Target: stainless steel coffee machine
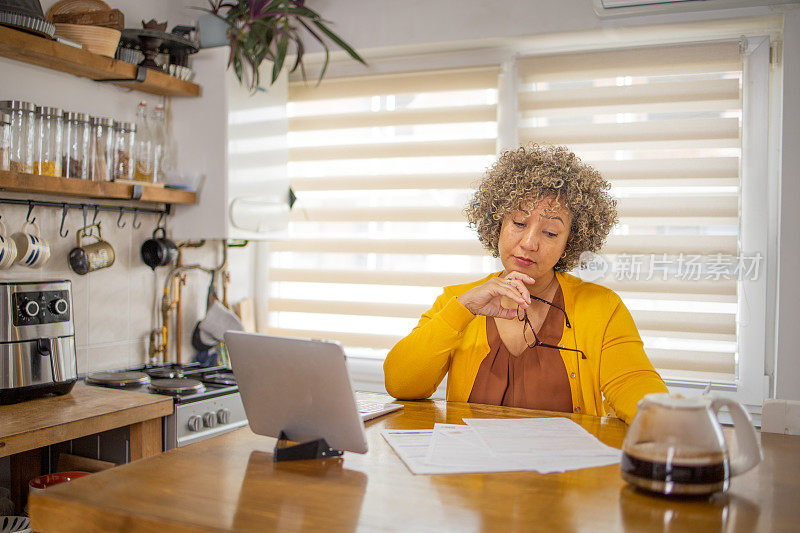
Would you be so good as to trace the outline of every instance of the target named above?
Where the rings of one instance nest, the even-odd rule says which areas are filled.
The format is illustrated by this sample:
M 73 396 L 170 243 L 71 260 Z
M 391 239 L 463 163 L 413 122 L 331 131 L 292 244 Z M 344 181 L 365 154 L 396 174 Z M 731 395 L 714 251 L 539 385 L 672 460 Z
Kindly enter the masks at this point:
M 71 281 L 0 282 L 0 404 L 7 404 L 51 394 L 66 394 L 71 390 L 78 377 L 76 351 L 72 313 Z

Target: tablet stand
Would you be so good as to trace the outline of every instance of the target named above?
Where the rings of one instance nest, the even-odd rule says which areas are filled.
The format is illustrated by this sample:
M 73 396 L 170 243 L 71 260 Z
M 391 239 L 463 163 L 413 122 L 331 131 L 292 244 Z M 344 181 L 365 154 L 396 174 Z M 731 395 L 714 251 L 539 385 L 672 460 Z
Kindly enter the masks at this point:
M 273 462 L 284 461 L 314 459 L 318 459 L 331 457 L 335 457 L 343 455 L 343 451 L 330 448 L 325 439 L 320 439 L 292 445 L 288 445 L 290 441 L 284 431 L 281 431 L 274 449 Z

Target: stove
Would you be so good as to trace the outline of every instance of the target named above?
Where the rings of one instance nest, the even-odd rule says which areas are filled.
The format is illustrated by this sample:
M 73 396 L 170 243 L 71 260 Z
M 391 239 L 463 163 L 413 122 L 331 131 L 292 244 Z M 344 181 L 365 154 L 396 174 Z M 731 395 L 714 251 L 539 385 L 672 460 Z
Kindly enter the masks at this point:
M 204 367 L 197 363 L 182 365 L 168 363 L 143 366 L 117 371 L 90 373 L 85 380 L 87 384 L 137 392 L 172 396 L 175 406 L 173 414 L 164 418 L 163 427 L 164 451 L 193 443 L 206 438 L 222 434 L 247 425 L 247 421 L 235 377 L 229 368 L 222 366 Z

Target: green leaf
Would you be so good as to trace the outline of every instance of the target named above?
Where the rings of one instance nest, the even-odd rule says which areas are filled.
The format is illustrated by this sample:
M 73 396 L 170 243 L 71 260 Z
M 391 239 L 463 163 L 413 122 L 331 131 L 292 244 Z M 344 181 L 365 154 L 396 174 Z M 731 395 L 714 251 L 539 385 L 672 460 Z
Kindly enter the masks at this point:
M 321 22 L 315 20 L 313 23 L 327 36 L 350 55 L 354 59 L 367 66 L 367 64 L 363 58 L 351 47 L 344 41 L 329 29 Z
M 274 63 L 273 62 L 272 79 L 272 83 L 276 83 L 284 64 L 287 52 L 289 40 L 284 34 L 279 39 L 277 45 L 277 51 Z

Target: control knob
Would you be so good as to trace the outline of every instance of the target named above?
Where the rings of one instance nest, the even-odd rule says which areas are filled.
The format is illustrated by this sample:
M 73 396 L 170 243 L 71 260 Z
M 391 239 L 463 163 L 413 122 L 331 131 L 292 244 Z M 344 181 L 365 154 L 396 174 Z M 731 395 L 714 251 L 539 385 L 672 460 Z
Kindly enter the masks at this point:
M 217 411 L 216 416 L 217 414 L 217 419 L 220 424 L 227 424 L 230 422 L 230 418 L 231 414 L 230 410 L 226 408 L 222 408 Z
M 203 422 L 206 427 L 211 428 L 216 426 L 217 422 L 217 418 L 214 412 L 206 412 L 203 416 Z
M 36 301 L 32 300 L 28 300 L 22 305 L 23 313 L 28 317 L 34 317 L 38 314 L 40 309 L 39 305 Z
M 202 428 L 202 424 L 203 422 L 200 416 L 196 415 L 192 415 L 188 420 L 188 426 L 191 431 L 200 431 Z
M 58 298 L 50 302 L 50 310 L 55 314 L 60 315 L 66 313 L 68 309 L 68 305 L 66 300 L 62 298 Z

